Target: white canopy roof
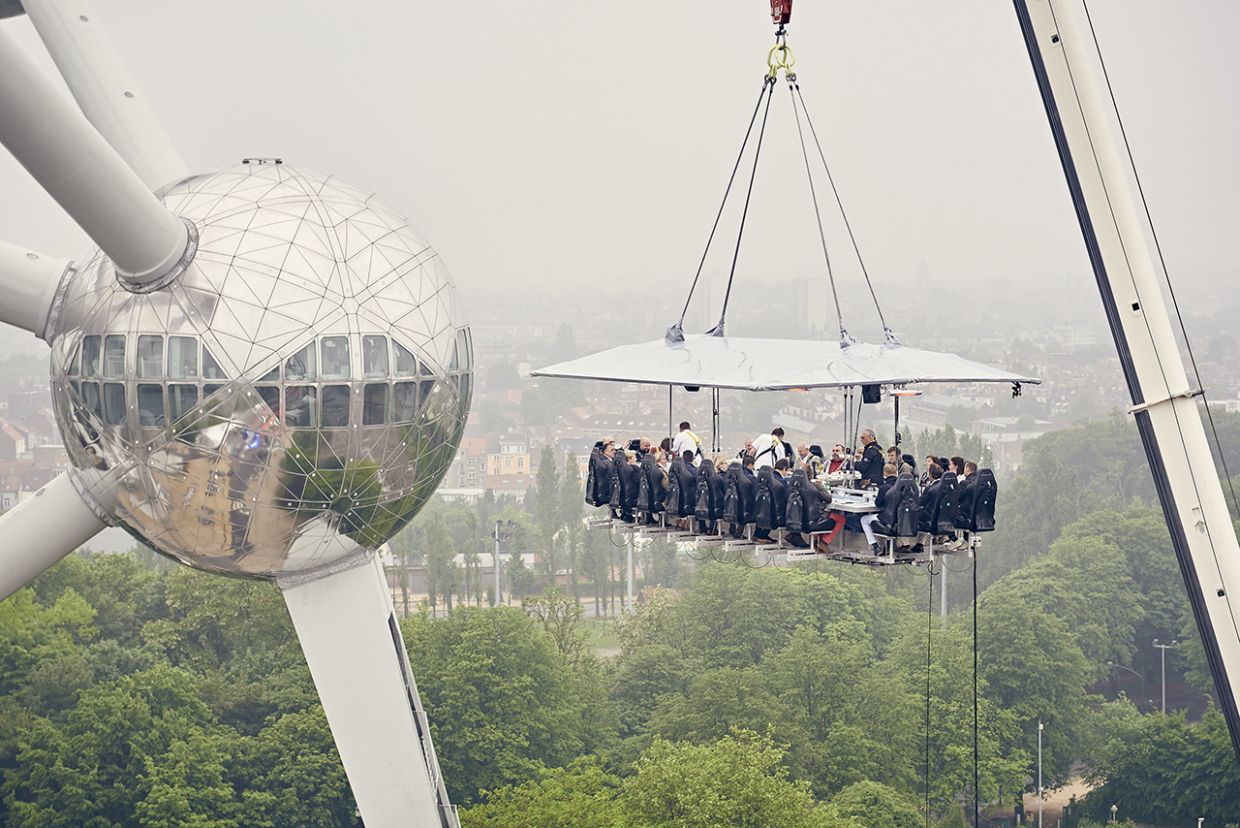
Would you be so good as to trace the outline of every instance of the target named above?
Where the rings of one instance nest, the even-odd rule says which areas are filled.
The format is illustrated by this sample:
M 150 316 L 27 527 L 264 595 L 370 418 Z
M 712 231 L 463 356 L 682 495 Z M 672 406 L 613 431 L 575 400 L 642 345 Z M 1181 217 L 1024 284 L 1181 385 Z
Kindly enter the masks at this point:
M 620 346 L 574 360 L 555 364 L 532 372 L 532 376 L 762 391 L 869 385 L 901 385 L 911 383 L 1040 383 L 1037 378 L 1018 375 L 950 354 L 917 349 L 901 345 L 879 345 L 856 343 L 842 349 L 839 343 L 817 340 L 791 340 L 700 335 L 686 335 L 682 343 L 670 344 L 665 340 Z

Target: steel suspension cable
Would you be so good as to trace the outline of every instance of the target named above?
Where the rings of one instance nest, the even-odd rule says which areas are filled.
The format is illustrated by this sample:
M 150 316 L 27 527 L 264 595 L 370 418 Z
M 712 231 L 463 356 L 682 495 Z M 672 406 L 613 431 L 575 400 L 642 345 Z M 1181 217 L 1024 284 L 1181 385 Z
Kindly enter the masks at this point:
M 855 235 L 843 204 L 820 141 L 805 103 L 798 81 L 793 80 L 793 85 L 818 152 L 859 265 L 866 282 L 873 303 L 883 328 L 886 341 L 890 344 L 898 344 L 898 341 L 887 323 L 862 255 Z
M 764 96 L 767 92 L 770 85 L 770 79 L 765 75 L 763 83 L 750 120 L 742 144 L 726 187 L 725 192 L 708 238 L 683 309 L 676 326 L 668 332 L 670 336 L 674 330 L 682 336 L 683 322 L 702 272 L 712 243 L 719 226 L 720 221 L 751 135 L 754 124 Z
M 841 345 L 846 346 L 852 342 L 845 328 L 835 280 L 821 215 L 799 112 L 794 91 L 795 75 L 791 75 L 786 78 L 796 125 L 810 192 L 813 204 L 820 240 L 838 323 Z
M 978 592 L 977 559 L 975 556 L 972 577 L 973 599 L 972 606 L 972 622 L 973 688 L 973 783 L 974 805 L 974 828 L 980 828 L 979 749 L 979 719 L 978 712 L 979 708 L 978 683 L 978 620 L 977 616 L 978 604 Z
M 931 717 L 931 647 L 933 627 L 934 607 L 934 582 L 933 559 L 927 565 L 929 588 L 927 619 L 926 656 L 925 720 L 924 725 L 925 745 L 924 784 L 926 828 L 930 827 L 930 777 Z
M 755 153 L 735 247 L 722 307 L 718 324 L 709 333 L 720 336 L 724 335 L 726 313 L 732 287 L 750 203 L 758 165 L 776 79 L 774 75 L 769 75 L 765 83 L 766 101 L 761 125 L 755 148 Z

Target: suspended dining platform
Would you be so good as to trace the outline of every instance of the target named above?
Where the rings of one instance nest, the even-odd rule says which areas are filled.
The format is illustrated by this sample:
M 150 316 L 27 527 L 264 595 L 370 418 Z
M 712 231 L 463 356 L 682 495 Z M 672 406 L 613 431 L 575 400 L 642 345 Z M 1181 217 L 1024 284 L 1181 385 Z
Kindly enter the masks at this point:
M 893 343 L 879 345 L 857 342 L 847 345 L 823 340 L 794 340 L 688 334 L 679 342 L 664 340 L 620 346 L 532 371 L 531 376 L 702 388 L 769 391 L 868 386 L 902 386 L 921 383 L 982 383 L 1039 384 L 1040 380 L 968 360 L 955 354 L 923 350 Z

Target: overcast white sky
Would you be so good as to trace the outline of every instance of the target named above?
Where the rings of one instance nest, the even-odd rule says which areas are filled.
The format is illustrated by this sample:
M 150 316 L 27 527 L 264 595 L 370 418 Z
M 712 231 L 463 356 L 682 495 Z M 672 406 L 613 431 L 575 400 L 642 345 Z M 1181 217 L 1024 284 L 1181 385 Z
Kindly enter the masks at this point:
M 273 155 L 372 189 L 409 217 L 443 254 L 468 303 L 486 302 L 490 288 L 523 285 L 531 291 L 580 290 L 622 279 L 655 297 L 669 285 L 679 298 L 695 265 L 760 83 L 770 32 L 765 0 L 380 2 L 99 0 L 100 16 L 192 168 L 209 171 L 251 155 Z M 886 279 L 909 279 L 924 260 L 934 278 L 959 283 L 982 275 L 1032 279 L 1047 273 L 1080 272 L 1083 303 L 1097 300 L 1011 4 L 995 0 L 797 1 L 791 36 L 805 97 L 825 142 L 873 272 Z M 1240 4 L 1231 0 L 1091 0 L 1093 15 L 1172 270 L 1191 284 L 1221 285 L 1237 276 L 1240 115 L 1236 92 Z M 818 255 L 788 102 L 781 83 L 774 105 L 743 269 L 813 273 Z M 81 256 L 86 240 L 8 155 L 0 152 L 0 237 L 62 255 Z M 27 20 L 0 22 L 51 70 Z

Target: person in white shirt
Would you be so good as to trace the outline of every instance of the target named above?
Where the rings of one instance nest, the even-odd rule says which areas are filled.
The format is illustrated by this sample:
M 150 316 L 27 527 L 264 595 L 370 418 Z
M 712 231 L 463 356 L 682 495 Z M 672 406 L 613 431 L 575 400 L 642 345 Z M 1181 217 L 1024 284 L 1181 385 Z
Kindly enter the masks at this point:
M 760 435 L 752 440 L 755 453 L 755 467 L 759 469 L 765 467 L 773 467 L 778 460 L 786 458 L 786 447 L 782 440 L 783 434 L 782 428 L 776 427 L 770 433 Z
M 682 457 L 685 451 L 693 452 L 695 457 L 702 457 L 700 438 L 691 430 L 690 423 L 686 421 L 679 424 L 679 432 L 672 442 L 671 453 L 673 457 Z

